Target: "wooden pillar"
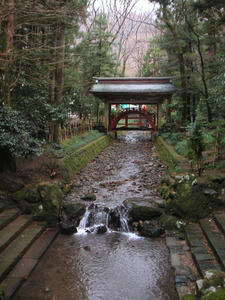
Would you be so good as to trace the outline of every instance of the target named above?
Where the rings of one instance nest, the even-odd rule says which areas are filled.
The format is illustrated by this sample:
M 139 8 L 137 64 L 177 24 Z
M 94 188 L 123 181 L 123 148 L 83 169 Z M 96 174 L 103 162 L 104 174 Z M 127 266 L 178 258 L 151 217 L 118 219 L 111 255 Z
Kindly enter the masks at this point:
M 125 128 L 129 127 L 128 126 L 128 115 L 126 115 L 125 118 Z
M 103 123 L 105 124 L 103 124 L 105 127 L 108 133 L 109 119 L 109 106 L 108 102 L 105 102 L 104 115 L 104 121 Z
M 161 127 L 161 123 L 162 119 L 161 121 L 162 116 L 162 112 L 161 108 L 162 104 L 160 103 L 158 103 L 157 106 L 157 129 L 158 131 Z
M 143 115 L 139 114 L 139 128 L 143 127 L 142 126 L 142 116 Z
M 107 133 L 111 130 L 110 126 L 111 128 L 111 103 L 108 103 L 108 114 L 107 123 L 108 121 L 107 126 Z

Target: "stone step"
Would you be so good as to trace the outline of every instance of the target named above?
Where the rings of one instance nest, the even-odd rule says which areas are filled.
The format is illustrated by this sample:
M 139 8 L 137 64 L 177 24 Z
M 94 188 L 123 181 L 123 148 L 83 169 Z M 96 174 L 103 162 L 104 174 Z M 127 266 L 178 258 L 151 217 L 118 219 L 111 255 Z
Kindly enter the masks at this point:
M 223 235 L 219 230 L 212 219 L 206 219 L 208 218 L 200 220 L 200 224 L 205 235 L 214 252 L 217 257 L 217 258 L 221 265 L 223 270 L 225 270 L 225 239 Z
M 32 216 L 28 215 L 22 215 L 18 217 L 10 223 L 0 231 L 0 254 L 10 243 L 10 242 L 14 240 L 26 227 L 30 224 L 32 220 Z
M 198 270 L 201 276 L 203 277 L 205 271 L 210 270 L 219 270 L 221 269 L 213 254 L 207 245 L 207 242 L 202 232 L 200 227 L 197 223 L 193 223 L 188 225 L 185 230 L 186 234 L 187 240 L 189 244 L 192 255 L 195 262 Z
M 21 285 L 29 276 L 32 272 L 38 263 L 43 254 L 44 254 L 55 238 L 59 231 L 58 229 L 54 228 L 49 228 L 44 231 L 28 250 L 14 268 L 8 275 L 4 281 L 0 285 L 0 286 L 4 291 L 6 297 L 10 299 L 15 293 Z
M 16 208 L 11 208 L 7 209 L 3 210 L 4 211 L 0 213 L 0 229 L 4 228 L 6 226 L 18 216 L 21 214 L 20 210 Z
M 225 236 L 225 213 L 220 213 L 222 214 L 216 213 L 218 214 L 214 214 L 214 219 L 217 225 L 223 233 Z
M 44 230 L 44 226 L 39 224 L 35 222 L 33 222 L 27 227 L 25 229 L 15 240 L 11 242 L 9 246 L 1 253 L 0 266 L 0 281 L 2 281 L 5 277 L 11 270 L 18 261 L 24 254 L 26 251 L 30 246 L 39 236 L 43 231 Z

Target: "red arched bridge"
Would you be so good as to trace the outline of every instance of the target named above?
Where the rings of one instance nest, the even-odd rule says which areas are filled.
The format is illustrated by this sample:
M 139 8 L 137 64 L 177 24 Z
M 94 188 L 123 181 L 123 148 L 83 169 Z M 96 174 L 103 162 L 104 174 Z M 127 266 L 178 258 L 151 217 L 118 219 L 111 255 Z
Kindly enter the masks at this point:
M 150 131 L 154 132 L 156 128 L 155 125 L 155 115 L 150 113 L 145 110 L 141 109 L 137 110 L 133 109 L 128 109 L 121 111 L 115 115 L 111 115 L 110 125 L 110 129 L 111 131 L 120 130 L 130 130 L 134 129 L 145 130 L 152 130 Z
M 171 98 L 175 90 L 175 88 L 172 83 L 172 79 L 168 77 L 99 77 L 95 79 L 95 83 L 89 91 L 91 93 L 96 97 L 100 98 L 105 104 L 105 110 L 103 122 L 107 132 L 121 129 L 144 130 L 149 130 L 154 131 L 159 129 L 161 125 L 162 105 L 163 101 L 167 100 L 167 103 L 170 104 Z M 147 105 L 152 105 L 155 112 L 155 116 L 153 116 L 149 113 L 143 110 L 135 111 L 129 109 L 121 112 L 116 115 L 112 112 L 112 105 L 120 105 L 118 104 Z M 170 118 L 171 112 L 168 104 L 166 114 L 168 121 Z M 136 123 L 134 122 L 136 118 Z

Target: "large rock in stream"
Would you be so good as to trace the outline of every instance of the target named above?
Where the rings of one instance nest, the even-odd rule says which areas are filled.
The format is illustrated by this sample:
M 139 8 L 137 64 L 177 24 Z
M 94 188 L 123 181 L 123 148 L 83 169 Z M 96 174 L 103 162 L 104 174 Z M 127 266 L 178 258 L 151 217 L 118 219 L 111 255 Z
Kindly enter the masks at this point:
M 148 237 L 155 238 L 160 236 L 164 233 L 164 229 L 158 224 L 144 222 L 142 226 L 140 226 L 139 231 L 140 235 L 145 236 L 143 237 Z
M 77 232 L 77 229 L 76 229 L 79 224 L 80 221 L 85 212 L 86 208 L 85 204 L 81 203 L 77 202 L 79 203 L 72 203 L 68 204 L 64 203 L 63 205 L 61 218 L 60 225 L 61 228 L 64 233 L 68 233 L 68 234 Z
M 129 198 L 124 201 L 123 204 L 129 211 L 129 215 L 132 219 L 132 221 L 136 221 L 143 220 L 141 221 L 150 220 L 153 218 L 159 217 L 162 213 L 162 209 L 156 204 L 153 202 L 147 201 L 141 198 Z

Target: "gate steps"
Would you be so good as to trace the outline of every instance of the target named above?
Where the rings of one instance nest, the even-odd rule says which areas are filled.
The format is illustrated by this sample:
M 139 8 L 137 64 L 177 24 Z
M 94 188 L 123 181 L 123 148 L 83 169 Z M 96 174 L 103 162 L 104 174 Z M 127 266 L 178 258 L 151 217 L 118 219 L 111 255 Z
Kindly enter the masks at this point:
M 7 299 L 10 299 L 23 282 L 23 281 L 27 279 L 47 249 L 58 233 L 58 229 L 54 228 L 46 228 L 45 224 L 32 221 L 32 215 L 22 215 L 18 209 L 14 208 L 7 209 L 6 207 L 0 215 L 0 223 L 1 227 L 0 234 L 0 286 L 3 290 Z
M 189 244 L 191 253 L 196 264 L 198 270 L 201 277 L 203 277 L 205 271 L 214 270 L 225 270 L 225 213 L 223 211 L 219 213 L 215 213 L 213 217 L 206 218 L 199 220 L 199 223 L 193 223 L 188 225 L 185 230 L 187 240 Z

